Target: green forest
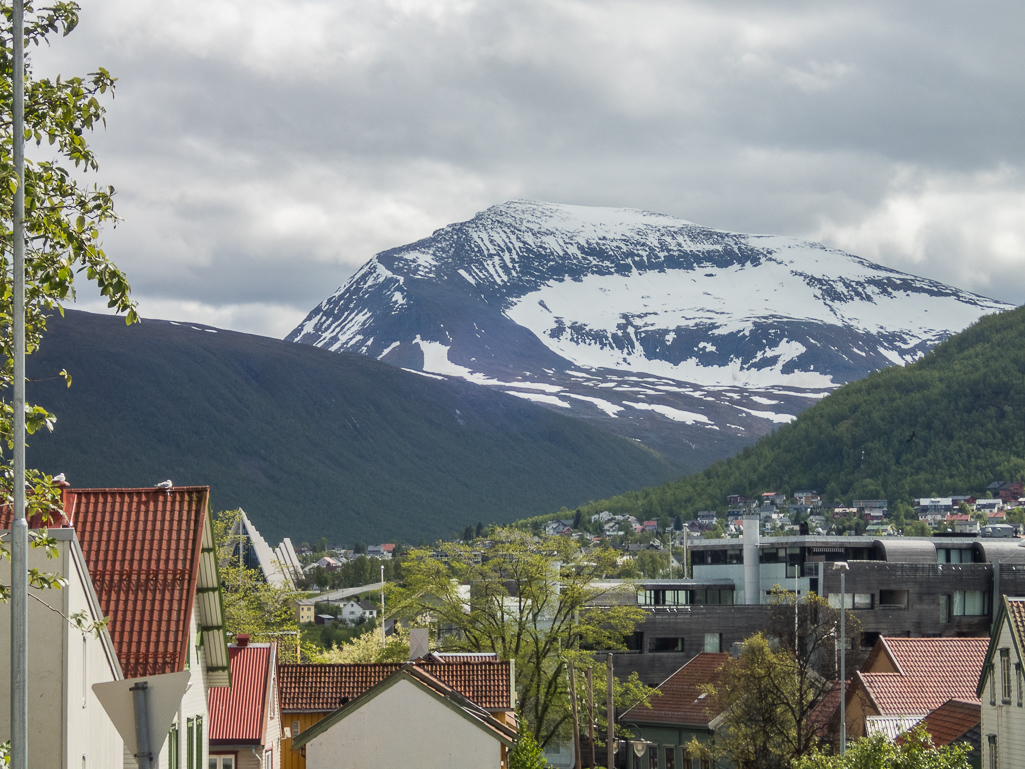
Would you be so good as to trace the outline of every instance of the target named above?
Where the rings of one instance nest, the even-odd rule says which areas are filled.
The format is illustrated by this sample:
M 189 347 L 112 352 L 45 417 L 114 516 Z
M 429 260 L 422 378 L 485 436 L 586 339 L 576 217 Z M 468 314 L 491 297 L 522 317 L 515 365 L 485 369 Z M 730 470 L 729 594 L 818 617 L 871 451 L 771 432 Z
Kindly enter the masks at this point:
M 888 368 L 840 388 L 784 426 L 732 458 L 715 463 L 703 471 L 681 479 L 591 503 L 581 508 L 584 514 L 606 510 L 665 521 L 677 515 L 690 520 L 698 510 L 725 510 L 725 496 L 739 493 L 749 497 L 770 489 L 790 494 L 799 489 L 817 490 L 826 502 L 887 498 L 891 504 L 916 497 L 960 493 L 983 494 L 989 482 L 1025 480 L 1025 307 L 1004 313 L 987 316 L 911 365 Z

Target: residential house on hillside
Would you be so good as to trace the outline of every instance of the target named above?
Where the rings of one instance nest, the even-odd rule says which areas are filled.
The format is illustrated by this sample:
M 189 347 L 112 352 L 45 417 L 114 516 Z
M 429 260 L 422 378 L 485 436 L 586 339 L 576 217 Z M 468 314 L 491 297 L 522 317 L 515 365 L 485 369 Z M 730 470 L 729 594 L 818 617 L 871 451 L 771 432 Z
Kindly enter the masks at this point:
M 649 743 L 647 761 L 647 766 L 671 769 L 686 767 L 693 757 L 688 755 L 688 746 L 693 739 L 703 743 L 712 739 L 714 735 L 712 723 L 719 713 L 710 709 L 708 696 L 701 689 L 702 685 L 717 684 L 720 680 L 719 670 L 730 655 L 723 653 L 700 653 L 656 687 L 659 694 L 650 699 L 650 707 L 637 705 L 622 713 L 617 720 L 637 737 Z
M 108 630 L 125 679 L 191 671 L 192 682 L 181 703 L 177 717 L 160 755 L 159 766 L 187 766 L 191 756 L 193 769 L 207 766 L 207 699 L 209 688 L 230 685 L 230 673 L 218 571 L 209 508 L 209 487 L 138 488 L 134 489 L 63 489 L 63 520 L 51 522 L 51 528 L 74 528 L 81 544 L 81 548 L 103 615 L 109 618 Z M 136 766 L 134 757 L 124 756 L 125 769 Z M 10 524 L 10 512 L 3 523 Z
M 346 622 L 354 623 L 362 619 L 369 619 L 376 618 L 378 611 L 378 607 L 374 604 L 368 601 L 349 601 L 343 605 L 339 617 Z
M 848 739 L 856 739 L 881 731 L 892 738 L 909 729 L 950 699 L 977 702 L 976 690 L 989 642 L 989 638 L 905 638 L 881 637 L 860 670 L 854 675 L 846 695 L 846 719 Z
M 238 635 L 237 643 L 229 646 L 232 686 L 211 689 L 209 700 L 210 723 L 209 732 L 209 769 L 279 769 L 281 762 L 280 752 L 281 722 L 276 675 L 277 665 L 275 644 L 250 643 L 248 635 Z
M 282 769 L 306 769 L 306 757 L 293 747 L 306 731 L 335 712 L 339 707 L 348 704 L 405 666 L 397 663 L 375 664 L 282 664 L 278 666 L 279 693 L 284 731 L 281 748 Z M 513 663 L 497 661 L 490 657 L 481 655 L 450 657 L 430 655 L 412 664 L 487 712 L 496 722 L 515 730 L 515 696 Z
M 976 694 L 981 698 L 982 712 L 981 735 L 984 767 L 994 769 L 1017 768 L 1025 765 L 1025 679 L 1022 674 L 1025 663 L 1025 598 L 1003 596 L 981 672 L 977 682 Z
M 998 481 L 990 484 L 987 488 L 987 491 L 991 492 L 994 497 L 999 497 L 1005 504 L 1012 504 L 1017 502 L 1025 492 L 1025 485 L 1021 482 L 1008 482 Z
M 544 531 L 545 535 L 550 536 L 557 536 L 572 533 L 572 522 L 571 518 L 566 520 L 556 520 L 550 521 L 545 524 Z
M 503 769 L 508 766 L 507 754 L 519 738 L 515 726 L 498 720 L 485 709 L 428 671 L 426 666 L 408 663 L 338 707 L 324 718 L 292 739 L 293 752 L 304 751 L 307 769 L 335 769 L 341 755 L 352 766 L 372 766 L 381 764 L 399 767 L 414 766 L 430 769 Z
M 62 589 L 32 590 L 35 600 L 28 601 L 28 677 L 30 688 L 27 755 L 31 766 L 71 769 L 118 766 L 122 761 L 124 752 L 123 740 L 92 689 L 93 684 L 121 680 L 122 673 L 111 638 L 104 628 L 95 633 L 75 626 L 68 618 L 82 611 L 86 628 L 102 621 L 103 611 L 89 576 L 85 558 L 73 529 L 50 529 L 49 535 L 55 540 L 56 557 L 47 558 L 43 549 L 29 548 L 28 566 L 57 576 L 66 581 Z M 9 665 L 5 665 L 5 674 L 0 676 L 0 743 L 10 739 L 10 684 Z M 10 602 L 1 602 L 0 607 L 0 660 L 11 660 Z M 10 562 L 0 558 L 0 583 L 10 585 Z

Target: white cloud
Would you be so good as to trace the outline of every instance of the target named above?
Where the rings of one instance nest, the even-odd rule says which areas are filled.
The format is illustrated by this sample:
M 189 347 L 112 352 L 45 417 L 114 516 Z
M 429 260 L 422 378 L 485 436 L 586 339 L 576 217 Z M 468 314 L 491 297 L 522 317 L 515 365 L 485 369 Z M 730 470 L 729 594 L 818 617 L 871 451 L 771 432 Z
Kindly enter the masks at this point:
M 107 250 L 127 271 L 141 301 L 181 317 L 191 311 L 281 335 L 373 253 L 411 241 L 514 196 L 571 203 L 647 208 L 724 229 L 819 237 L 871 259 L 1017 302 L 1025 300 L 1025 282 L 1018 278 L 1025 150 L 1020 138 L 1025 87 L 1025 50 L 1019 41 L 1025 6 L 882 1 L 849 3 L 683 0 L 203 0 L 90 0 L 75 33 L 31 53 L 40 73 L 83 74 L 102 64 L 120 79 L 107 130 L 92 137 L 102 167 L 98 182 L 116 186 L 123 224 L 106 235 Z M 266 313 L 243 308 L 288 308 Z

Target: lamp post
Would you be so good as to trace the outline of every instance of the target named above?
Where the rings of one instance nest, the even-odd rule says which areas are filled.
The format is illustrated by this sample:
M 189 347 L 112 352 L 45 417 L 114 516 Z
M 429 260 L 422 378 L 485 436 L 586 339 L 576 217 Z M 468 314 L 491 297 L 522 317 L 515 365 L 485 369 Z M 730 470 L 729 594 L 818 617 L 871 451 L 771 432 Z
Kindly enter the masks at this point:
M 833 563 L 833 569 L 839 571 L 841 585 L 840 590 L 841 594 L 840 633 L 840 679 L 841 683 L 840 704 L 840 754 L 844 756 L 846 744 L 845 699 L 846 689 L 846 673 L 845 658 L 846 644 L 845 623 L 846 607 L 845 584 L 845 577 L 850 565 L 844 561 Z

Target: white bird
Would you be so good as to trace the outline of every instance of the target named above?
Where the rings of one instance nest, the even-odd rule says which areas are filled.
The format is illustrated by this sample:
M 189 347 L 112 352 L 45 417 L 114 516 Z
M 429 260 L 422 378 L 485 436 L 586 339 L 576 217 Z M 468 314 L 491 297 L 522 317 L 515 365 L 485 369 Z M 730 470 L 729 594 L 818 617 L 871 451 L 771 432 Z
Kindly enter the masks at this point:
M 64 473 L 61 473 L 51 478 L 54 483 L 66 483 L 66 478 Z
M 169 479 L 157 484 L 156 483 L 156 487 L 169 491 L 173 488 L 173 482 Z

